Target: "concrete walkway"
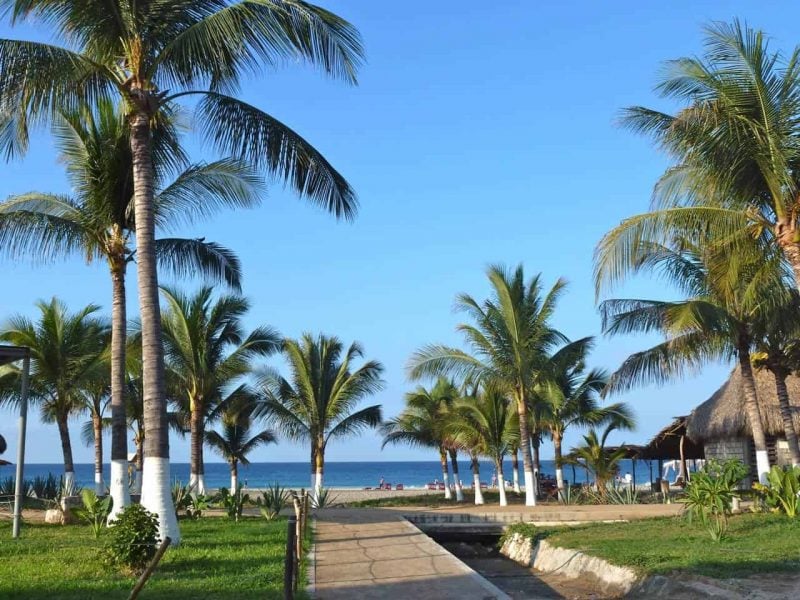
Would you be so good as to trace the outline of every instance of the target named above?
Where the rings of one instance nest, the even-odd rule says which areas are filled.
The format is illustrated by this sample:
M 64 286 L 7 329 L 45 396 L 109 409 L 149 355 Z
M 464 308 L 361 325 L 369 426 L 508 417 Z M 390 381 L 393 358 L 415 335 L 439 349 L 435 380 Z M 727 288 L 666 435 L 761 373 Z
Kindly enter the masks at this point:
M 408 522 L 397 512 L 375 509 L 331 509 L 319 512 L 315 527 L 315 556 L 313 570 L 314 597 L 321 600 L 390 599 L 411 598 L 415 600 L 438 599 L 480 600 L 507 599 L 507 595 L 484 579 Z

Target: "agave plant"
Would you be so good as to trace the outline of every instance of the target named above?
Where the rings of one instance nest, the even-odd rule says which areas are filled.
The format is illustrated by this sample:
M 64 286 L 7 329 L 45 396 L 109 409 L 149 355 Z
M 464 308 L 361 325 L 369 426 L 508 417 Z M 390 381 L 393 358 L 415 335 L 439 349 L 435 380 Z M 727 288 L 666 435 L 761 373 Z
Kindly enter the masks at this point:
M 257 499 L 257 504 L 262 515 L 268 520 L 274 520 L 279 514 L 282 509 L 288 504 L 290 497 L 290 492 L 285 488 L 280 486 L 279 482 L 274 482 L 262 493 L 262 497 Z
M 328 508 L 336 501 L 337 497 L 332 494 L 330 488 L 319 488 L 319 490 L 313 495 L 311 500 L 313 508 L 318 509 Z

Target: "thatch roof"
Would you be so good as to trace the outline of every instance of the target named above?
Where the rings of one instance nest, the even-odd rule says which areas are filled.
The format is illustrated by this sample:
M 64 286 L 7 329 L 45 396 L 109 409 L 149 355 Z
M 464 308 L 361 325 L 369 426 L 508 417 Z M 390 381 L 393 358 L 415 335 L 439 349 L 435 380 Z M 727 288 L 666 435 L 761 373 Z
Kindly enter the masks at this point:
M 655 459 L 676 460 L 681 457 L 680 444 L 681 437 L 685 437 L 688 417 L 682 416 L 676 418 L 654 436 L 650 442 L 642 449 L 639 458 L 647 460 Z M 701 459 L 705 458 L 703 446 L 694 442 L 686 436 L 684 440 L 683 454 L 685 459 Z
M 744 406 L 744 400 L 740 369 L 736 367 L 728 380 L 706 401 L 694 409 L 687 419 L 687 434 L 694 442 L 702 442 L 708 440 L 751 436 L 751 429 Z M 784 428 L 779 409 L 774 377 L 771 372 L 764 369 L 754 371 L 761 419 L 766 436 L 784 437 Z M 795 428 L 800 428 L 800 377 L 790 376 L 786 382 L 792 407 Z

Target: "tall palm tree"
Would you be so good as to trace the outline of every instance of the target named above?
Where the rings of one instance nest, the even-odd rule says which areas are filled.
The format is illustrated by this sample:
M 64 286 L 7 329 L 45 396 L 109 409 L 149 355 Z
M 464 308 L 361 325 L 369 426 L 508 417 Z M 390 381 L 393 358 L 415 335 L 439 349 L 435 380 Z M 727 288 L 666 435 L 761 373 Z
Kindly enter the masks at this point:
M 766 35 L 735 20 L 732 24 L 716 23 L 706 28 L 705 55 L 669 61 L 657 89 L 665 98 L 685 104 L 675 115 L 639 106 L 626 109 L 622 122 L 634 131 L 648 135 L 675 160 L 656 185 L 651 212 L 629 218 L 605 236 L 598 249 L 598 264 L 603 276 L 598 279 L 598 289 L 622 277 L 639 261 L 640 239 L 667 242 L 674 234 L 691 235 L 700 228 L 712 228 L 721 238 L 744 232 L 761 236 L 765 244 L 782 253 L 792 268 L 796 285 L 800 287 L 800 194 L 800 143 L 800 47 L 795 47 L 787 56 L 769 48 Z
M 595 484 L 600 495 L 605 498 L 607 491 L 607 485 L 618 472 L 618 464 L 625 456 L 627 452 L 623 445 L 613 450 L 606 447 L 606 443 L 610 434 L 614 431 L 620 429 L 632 429 L 635 424 L 624 416 L 620 418 L 612 418 L 601 431 L 593 428 L 583 436 L 584 444 L 572 449 L 570 454 L 577 459 L 583 459 L 583 463 L 588 470 L 592 472 L 595 478 Z
M 458 326 L 473 354 L 457 349 L 439 345 L 426 346 L 412 355 L 408 369 L 411 377 L 416 378 L 443 375 L 476 382 L 499 381 L 508 387 L 518 412 L 526 491 L 526 505 L 535 505 L 536 501 L 529 424 L 529 404 L 533 379 L 543 366 L 550 351 L 567 339 L 549 324 L 557 301 L 566 283 L 559 279 L 544 296 L 539 275 L 526 282 L 522 265 L 510 272 L 500 266 L 490 266 L 487 273 L 493 292 L 492 297 L 481 304 L 465 293 L 457 297 L 457 307 L 471 318 L 473 324 L 462 324 Z
M 250 373 L 255 359 L 268 356 L 280 350 L 281 339 L 274 329 L 261 326 L 247 334 L 241 321 L 250 309 L 250 302 L 241 296 L 223 295 L 215 298 L 211 287 L 205 286 L 192 295 L 187 295 L 171 288 L 161 288 L 167 308 L 163 315 L 163 329 L 165 359 L 176 398 L 189 417 L 191 454 L 190 463 L 190 486 L 205 495 L 204 468 L 202 453 L 206 418 L 222 400 L 226 389 L 237 384 L 240 379 Z
M 459 396 L 459 392 L 452 382 L 444 378 L 439 378 L 433 388 L 429 390 L 419 385 L 415 390 L 405 395 L 405 408 L 399 415 L 381 424 L 381 432 L 384 436 L 382 447 L 391 444 L 405 444 L 414 447 L 430 447 L 438 450 L 442 471 L 445 499 L 452 499 L 452 491 L 449 483 L 448 464 L 448 454 L 450 454 L 452 465 L 457 465 L 455 456 L 457 451 L 448 432 L 449 423 L 453 415 L 452 408 Z M 453 473 L 458 502 L 464 500 L 456 466 Z
M 61 158 L 75 192 L 74 197 L 35 192 L 13 197 L 0 204 L 0 250 L 14 258 L 31 257 L 53 259 L 76 255 L 107 263 L 112 280 L 111 401 L 112 423 L 111 473 L 112 519 L 130 502 L 127 483 L 127 451 L 125 414 L 126 282 L 127 266 L 137 257 L 132 242 L 135 226 L 133 206 L 132 156 L 128 140 L 129 127 L 124 114 L 106 101 L 93 110 L 86 109 L 63 115 L 53 126 Z M 236 161 L 225 160 L 207 164 L 189 165 L 180 150 L 172 124 L 166 123 L 155 131 L 153 142 L 158 193 L 156 198 L 155 215 L 160 228 L 169 228 L 201 216 L 208 216 L 221 206 L 245 207 L 256 204 L 261 187 L 251 168 Z M 223 280 L 238 290 L 241 276 L 238 260 L 232 252 L 214 243 L 194 239 L 162 238 L 155 241 L 159 265 L 182 277 L 197 273 L 216 280 Z M 185 169 L 171 182 L 175 169 Z
M 558 493 L 562 497 L 564 488 L 562 443 L 567 429 L 574 427 L 598 426 L 612 419 L 621 419 L 629 422 L 633 420 L 625 404 L 617 403 L 604 407 L 600 406 L 599 396 L 606 386 L 608 376 L 605 371 L 597 369 L 586 370 L 586 361 L 594 342 L 594 338 L 585 338 L 564 347 L 561 351 L 554 354 L 544 376 L 536 387 L 536 394 L 540 400 L 543 416 L 543 424 L 553 441 Z
M 143 505 L 160 516 L 160 534 L 179 544 L 180 534 L 170 502 L 169 445 L 156 261 L 154 199 L 153 126 L 180 111 L 180 100 L 195 99 L 195 120 L 204 138 L 224 153 L 255 162 L 294 190 L 340 216 L 353 216 L 356 196 L 343 177 L 306 140 L 267 113 L 228 94 L 238 88 L 241 77 L 267 70 L 279 64 L 304 61 L 320 67 L 326 74 L 354 84 L 363 53 L 359 34 L 353 26 L 336 15 L 302 0 L 220 0 L 208 3 L 185 0 L 166 2 L 89 1 L 5 0 L 1 3 L 14 22 L 19 19 L 38 20 L 62 35 L 64 45 L 5 39 L 0 40 L 0 112 L 4 134 L 0 139 L 7 156 L 25 151 L 29 125 L 50 121 L 60 112 L 104 100 L 122 99 L 130 125 L 130 143 L 132 154 L 139 299 L 142 328 L 146 437 Z
M 478 391 L 475 395 L 461 399 L 455 409 L 456 418 L 450 420 L 449 429 L 456 443 L 471 453 L 473 468 L 473 482 L 475 490 L 475 504 L 482 504 L 483 500 L 480 485 L 480 476 L 476 466 L 478 456 L 486 456 L 494 462 L 499 484 L 500 506 L 507 506 L 503 461 L 512 446 L 518 442 L 519 434 L 518 415 L 505 390 L 501 387 L 490 382 L 485 388 Z
M 639 267 L 661 274 L 685 292 L 687 299 L 672 302 L 652 300 L 607 300 L 601 304 L 604 330 L 611 335 L 635 332 L 662 332 L 666 337 L 665 341 L 649 349 L 631 355 L 613 375 L 606 390 L 627 389 L 639 383 L 666 381 L 688 371 L 696 370 L 708 361 L 736 358 L 742 373 L 745 409 L 751 426 L 756 455 L 758 477 L 763 480 L 769 470 L 766 440 L 761 419 L 751 359 L 756 340 L 755 326 L 764 310 L 781 302 L 785 295 L 780 255 L 763 254 L 756 245 L 742 246 L 736 261 L 731 260 L 730 246 L 704 235 L 695 234 L 695 239 L 680 238 L 667 245 L 648 243 L 648 254 L 642 253 Z
M 21 315 L 12 316 L 0 330 L 0 341 L 31 348 L 30 399 L 39 405 L 43 421 L 57 423 L 64 461 L 64 480 L 67 485 L 74 484 L 74 464 L 68 421 L 83 408 L 82 394 L 85 386 L 91 379 L 102 359 L 106 346 L 109 329 L 106 321 L 96 315 L 100 307 L 90 305 L 74 313 L 70 313 L 65 305 L 57 297 L 48 302 L 41 301 L 36 304 L 40 318 L 35 322 Z M 9 371 L 13 377 L 21 376 L 17 371 Z
M 313 489 L 316 497 L 323 487 L 325 452 L 329 443 L 334 439 L 352 436 L 367 428 L 377 428 L 381 422 L 381 405 L 373 405 L 355 411 L 361 400 L 382 390 L 385 382 L 380 378 L 384 367 L 377 361 L 368 361 L 356 369 L 354 362 L 363 356 L 363 350 L 357 342 L 346 348 L 338 338 L 321 335 L 316 338 L 306 332 L 299 340 L 285 339 L 283 345 L 283 352 L 291 374 L 289 380 L 272 371 L 267 371 L 262 379 L 264 400 L 258 415 L 268 417 L 288 439 L 307 440 L 310 445 L 311 467 L 314 474 Z
M 265 429 L 254 433 L 252 429 L 253 421 L 253 413 L 258 409 L 258 401 L 256 396 L 248 391 L 244 386 L 240 386 L 220 407 L 221 432 L 213 430 L 205 432 L 205 442 L 229 463 L 231 476 L 230 491 L 235 492 L 238 486 L 238 464 L 249 465 L 248 455 L 260 446 L 276 442 L 276 436 L 271 430 Z
M 110 401 L 110 381 L 107 361 L 103 361 L 100 365 L 98 375 L 94 377 L 84 387 L 81 394 L 83 401 L 83 410 L 89 413 L 89 418 L 81 429 L 81 438 L 85 445 L 94 445 L 94 470 L 95 492 L 98 496 L 106 494 L 107 490 L 103 475 L 103 431 L 111 425 L 110 419 L 105 417 Z

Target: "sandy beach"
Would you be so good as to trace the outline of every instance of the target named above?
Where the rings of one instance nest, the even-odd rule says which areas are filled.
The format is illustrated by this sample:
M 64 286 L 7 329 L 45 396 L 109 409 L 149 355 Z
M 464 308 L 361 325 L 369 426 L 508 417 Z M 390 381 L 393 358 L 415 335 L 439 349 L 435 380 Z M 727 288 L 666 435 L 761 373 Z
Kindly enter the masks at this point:
M 444 496 L 444 492 L 436 490 L 429 490 L 425 488 L 407 488 L 403 490 L 383 490 L 373 489 L 369 490 L 354 488 L 327 488 L 333 499 L 332 505 L 348 504 L 354 502 L 382 498 L 403 497 L 425 495 L 430 495 L 434 496 L 439 495 Z M 253 498 L 255 493 L 258 496 L 263 489 L 249 488 L 245 491 Z M 295 491 L 299 494 L 301 490 L 297 489 Z

